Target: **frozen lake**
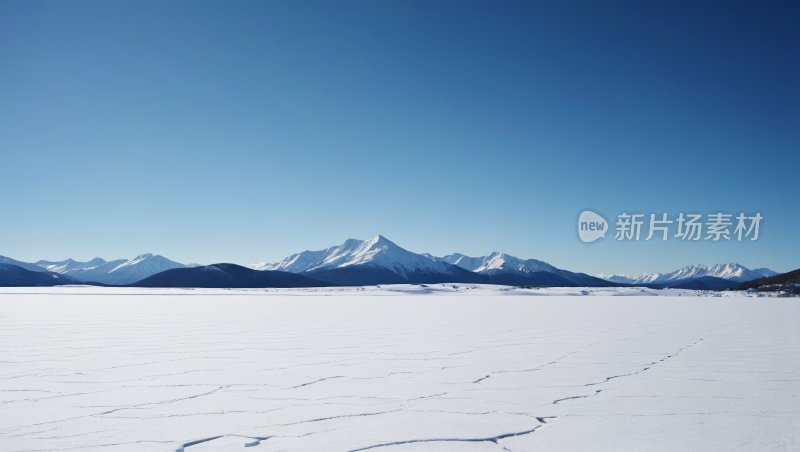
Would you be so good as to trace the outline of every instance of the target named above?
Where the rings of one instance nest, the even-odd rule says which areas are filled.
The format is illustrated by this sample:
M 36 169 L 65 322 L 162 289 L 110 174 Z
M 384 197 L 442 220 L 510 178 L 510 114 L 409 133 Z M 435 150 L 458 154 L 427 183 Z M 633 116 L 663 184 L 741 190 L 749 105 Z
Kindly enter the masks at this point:
M 373 451 L 377 452 L 480 451 L 800 451 L 800 299 L 713 297 L 688 291 L 676 296 L 653 296 L 653 291 L 507 290 L 481 288 L 385 287 L 381 289 L 310 291 L 135 290 L 88 288 L 0 289 L 0 448 L 4 451 L 256 451 Z

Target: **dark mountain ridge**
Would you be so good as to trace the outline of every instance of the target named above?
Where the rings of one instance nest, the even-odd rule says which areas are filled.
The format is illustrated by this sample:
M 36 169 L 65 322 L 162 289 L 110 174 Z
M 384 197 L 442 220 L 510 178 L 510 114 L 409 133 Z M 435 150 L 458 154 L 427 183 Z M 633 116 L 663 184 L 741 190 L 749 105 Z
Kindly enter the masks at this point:
M 47 287 L 71 284 L 81 284 L 71 278 L 41 269 L 44 271 L 31 271 L 16 265 L 0 263 L 0 287 L 32 287 L 40 286 Z
M 677 289 L 700 290 L 722 290 L 732 288 L 740 284 L 739 282 L 721 278 L 709 276 L 704 276 L 686 280 L 680 280 L 665 284 L 643 284 L 642 286 L 659 289 L 672 288 Z
M 206 288 L 285 288 L 326 287 L 337 285 L 306 276 L 292 273 L 277 271 L 260 271 L 229 263 L 222 263 L 205 266 L 186 268 L 177 268 L 166 270 L 124 287 L 153 287 L 170 288 L 183 287 Z
M 745 282 L 737 286 L 734 290 L 746 290 L 752 288 L 758 288 L 764 286 L 783 284 L 800 284 L 800 268 L 789 272 L 768 277 L 760 278 Z

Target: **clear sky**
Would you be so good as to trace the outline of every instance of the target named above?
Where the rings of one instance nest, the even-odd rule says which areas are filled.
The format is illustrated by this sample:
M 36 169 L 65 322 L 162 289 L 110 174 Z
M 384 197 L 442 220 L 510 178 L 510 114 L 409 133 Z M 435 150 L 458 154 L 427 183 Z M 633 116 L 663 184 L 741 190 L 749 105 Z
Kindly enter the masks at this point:
M 608 1 L 493 2 L 443 1 L 61 1 L 7 0 L 0 3 L 0 254 L 24 261 L 132 257 L 149 251 L 185 263 L 277 261 L 294 252 L 337 245 L 346 239 L 383 235 L 411 252 L 479 256 L 494 251 L 543 260 L 561 268 L 589 273 L 670 271 L 686 265 L 733 262 L 785 272 L 800 267 L 800 39 L 798 2 Z M 764 218 L 758 241 L 618 243 L 610 237 L 589 247 L 576 240 L 577 213 L 590 206 L 614 222 L 619 212 L 760 212 Z

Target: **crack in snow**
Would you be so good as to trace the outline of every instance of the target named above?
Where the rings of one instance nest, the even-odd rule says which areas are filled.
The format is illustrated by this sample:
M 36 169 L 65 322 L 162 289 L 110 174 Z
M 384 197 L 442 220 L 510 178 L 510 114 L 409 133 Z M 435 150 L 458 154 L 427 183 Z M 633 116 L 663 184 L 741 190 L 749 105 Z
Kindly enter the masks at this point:
M 348 452 L 357 452 L 376 448 L 393 446 L 406 444 L 428 442 L 491 442 L 497 445 L 499 440 L 506 438 L 530 434 L 536 431 L 541 425 L 525 431 L 503 434 L 494 437 L 484 438 L 442 438 L 420 439 L 401 441 L 379 444 L 351 450 Z
M 340 378 L 344 378 L 344 376 L 332 376 L 334 377 L 329 377 L 323 378 L 310 382 L 291 387 L 288 389 L 294 389 L 310 385 L 324 381 L 334 379 Z

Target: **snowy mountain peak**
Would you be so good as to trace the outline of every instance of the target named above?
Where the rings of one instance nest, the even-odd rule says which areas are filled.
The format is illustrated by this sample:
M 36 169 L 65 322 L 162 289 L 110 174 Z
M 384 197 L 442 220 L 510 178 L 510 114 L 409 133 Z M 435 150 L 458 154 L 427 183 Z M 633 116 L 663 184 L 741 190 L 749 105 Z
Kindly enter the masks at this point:
M 726 264 L 718 264 L 711 267 L 707 269 L 708 276 L 713 276 L 725 279 L 732 279 L 736 278 L 741 277 L 744 273 L 749 271 L 748 269 L 738 264 L 732 263 L 728 263 Z
M 428 253 L 421 253 L 421 255 L 433 261 L 438 261 L 442 260 L 442 258 L 435 256 L 432 255 Z
M 138 256 L 131 260 L 131 262 L 137 261 L 141 261 L 150 258 L 151 258 L 154 256 L 150 253 L 146 253 Z M 160 257 L 162 256 L 157 256 Z
M 470 271 L 474 271 L 481 266 L 483 261 L 484 257 L 472 258 L 459 253 L 455 253 L 442 257 L 437 257 L 433 256 L 433 259 L 445 262 L 450 264 L 455 265 Z
M 494 252 L 482 258 L 480 265 L 472 271 L 486 274 L 505 273 L 526 274 L 539 271 L 555 272 L 556 268 L 544 262 L 534 259 L 529 259 L 525 260 L 499 252 Z M 461 257 L 458 262 L 465 261 L 465 257 Z
M 372 265 L 390 269 L 401 275 L 407 270 L 421 268 L 427 268 L 435 266 L 434 262 L 419 255 L 406 251 L 384 237 L 379 235 L 367 240 L 349 239 L 324 258 L 320 264 L 312 267 L 306 271 L 314 271 L 326 269 L 339 268 L 357 265 Z
M 157 268 L 162 267 L 176 268 L 184 266 L 169 260 L 159 255 L 153 255 L 150 253 L 144 253 L 120 265 L 109 272 L 110 273 L 120 271 L 125 268 L 140 265 Z M 169 264 L 177 264 L 177 267 L 171 266 Z
M 458 266 L 470 271 L 481 273 L 508 273 L 525 274 L 537 271 L 543 271 L 554 272 L 556 268 L 544 262 L 534 259 L 529 259 L 525 260 L 500 252 L 492 252 L 486 256 L 476 257 L 470 257 L 459 253 L 455 253 L 442 257 L 438 257 L 427 254 L 425 256 L 434 261 L 441 261 Z
M 131 260 L 122 263 L 101 276 L 98 282 L 119 285 L 130 284 L 166 270 L 185 267 L 184 265 L 165 258 L 163 256 L 147 253 L 138 256 Z
M 442 274 L 447 274 L 460 271 L 443 262 L 433 260 L 425 256 L 407 251 L 385 237 L 379 235 L 366 240 L 347 239 L 341 245 L 317 251 L 306 251 L 292 255 L 275 264 L 268 264 L 262 263 L 249 265 L 250 268 L 261 270 L 275 270 L 296 273 L 317 272 L 361 266 L 373 267 L 385 269 L 404 277 L 410 272 L 430 272 Z

